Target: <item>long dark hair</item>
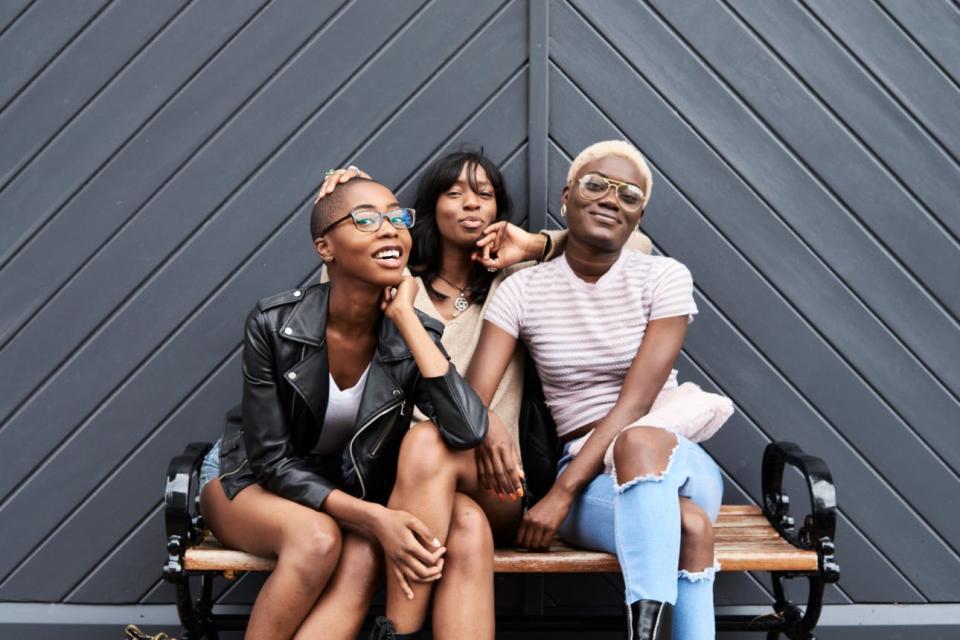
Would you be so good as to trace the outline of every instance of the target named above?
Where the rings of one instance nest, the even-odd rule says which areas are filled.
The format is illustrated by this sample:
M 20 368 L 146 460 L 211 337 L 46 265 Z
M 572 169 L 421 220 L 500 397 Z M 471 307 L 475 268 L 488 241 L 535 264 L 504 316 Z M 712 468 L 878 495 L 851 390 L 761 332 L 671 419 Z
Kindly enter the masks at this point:
M 436 220 L 436 204 L 439 197 L 456 183 L 464 166 L 468 167 L 467 175 L 471 189 L 479 191 L 476 178 L 477 168 L 483 168 L 494 191 L 497 208 L 496 220 L 509 219 L 512 209 L 511 201 L 507 192 L 504 178 L 495 164 L 480 151 L 460 151 L 447 154 L 430 165 L 419 182 L 415 206 L 418 218 L 413 229 L 413 241 L 410 259 L 411 271 L 422 279 L 428 290 L 440 299 L 448 298 L 432 286 L 441 266 L 441 237 Z M 482 304 L 496 275 L 478 263 L 474 263 L 468 281 L 472 302 Z

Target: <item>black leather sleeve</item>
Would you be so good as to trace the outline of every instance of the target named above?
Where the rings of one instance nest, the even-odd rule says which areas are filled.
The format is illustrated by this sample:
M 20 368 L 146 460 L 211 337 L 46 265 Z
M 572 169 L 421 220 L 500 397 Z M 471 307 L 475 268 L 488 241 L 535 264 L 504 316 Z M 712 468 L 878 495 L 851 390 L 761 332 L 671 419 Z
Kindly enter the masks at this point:
M 335 487 L 333 483 L 310 469 L 296 454 L 291 444 L 289 417 L 283 412 L 278 387 L 280 373 L 276 371 L 272 344 L 264 322 L 263 312 L 256 308 L 249 314 L 246 324 L 243 352 L 243 380 L 242 411 L 244 418 L 244 442 L 252 471 L 260 484 L 275 494 L 317 510 L 321 508 L 325 498 Z
M 415 392 L 416 403 L 422 412 L 436 424 L 443 439 L 449 448 L 456 450 L 464 450 L 478 446 L 485 438 L 488 427 L 488 416 L 486 408 L 476 393 L 463 378 L 451 362 L 445 375 L 431 378 L 426 378 L 419 376 Z M 447 355 L 437 335 L 430 333 L 441 352 Z

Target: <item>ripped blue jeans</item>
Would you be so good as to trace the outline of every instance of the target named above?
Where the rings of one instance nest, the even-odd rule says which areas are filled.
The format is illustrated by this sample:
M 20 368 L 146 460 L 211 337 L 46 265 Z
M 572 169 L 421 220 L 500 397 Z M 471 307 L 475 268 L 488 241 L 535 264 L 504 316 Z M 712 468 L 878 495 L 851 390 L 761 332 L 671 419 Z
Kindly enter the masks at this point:
M 700 446 L 678 435 L 678 443 L 662 475 L 639 477 L 619 485 L 614 475 L 601 473 L 590 482 L 578 496 L 558 532 L 563 539 L 574 546 L 616 554 L 620 563 L 626 589 L 625 602 L 629 604 L 643 598 L 673 604 L 673 637 L 679 640 L 700 640 L 715 637 L 713 601 L 713 584 L 716 567 L 705 567 L 703 571 L 691 573 L 679 570 L 680 530 L 679 496 L 690 498 L 715 522 L 721 506 L 723 483 L 718 466 Z M 572 459 L 567 444 L 559 464 L 558 476 Z

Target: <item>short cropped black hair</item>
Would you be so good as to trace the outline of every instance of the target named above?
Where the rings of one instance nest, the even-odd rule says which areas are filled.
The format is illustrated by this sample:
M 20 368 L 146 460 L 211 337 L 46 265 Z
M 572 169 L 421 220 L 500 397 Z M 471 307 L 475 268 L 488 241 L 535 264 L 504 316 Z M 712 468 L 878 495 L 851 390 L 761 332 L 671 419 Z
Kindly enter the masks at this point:
M 346 196 L 350 186 L 359 183 L 376 182 L 368 178 L 356 177 L 345 183 L 337 185 L 332 192 L 320 199 L 314 206 L 312 210 L 310 223 L 311 237 L 315 240 L 319 237 L 321 232 L 333 221 L 347 213 L 344 208 Z

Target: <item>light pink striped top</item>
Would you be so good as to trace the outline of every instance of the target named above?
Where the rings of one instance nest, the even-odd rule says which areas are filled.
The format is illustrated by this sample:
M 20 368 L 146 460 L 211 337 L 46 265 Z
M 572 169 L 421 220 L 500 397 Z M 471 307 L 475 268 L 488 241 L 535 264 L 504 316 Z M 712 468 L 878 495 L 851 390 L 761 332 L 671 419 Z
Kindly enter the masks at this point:
M 615 264 L 595 284 L 584 282 L 572 271 L 565 256 L 519 272 L 509 277 L 500 285 L 486 311 L 485 318 L 524 342 L 537 366 L 546 400 L 561 436 L 605 416 L 613 408 L 629 368 L 638 350 L 649 321 L 668 317 L 688 315 L 691 322 L 697 310 L 693 297 L 693 285 L 690 273 L 684 265 L 671 258 L 648 255 L 625 249 Z M 677 387 L 676 373 L 673 369 L 663 389 Z

